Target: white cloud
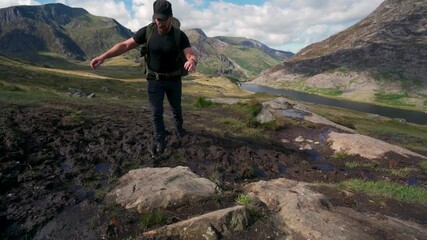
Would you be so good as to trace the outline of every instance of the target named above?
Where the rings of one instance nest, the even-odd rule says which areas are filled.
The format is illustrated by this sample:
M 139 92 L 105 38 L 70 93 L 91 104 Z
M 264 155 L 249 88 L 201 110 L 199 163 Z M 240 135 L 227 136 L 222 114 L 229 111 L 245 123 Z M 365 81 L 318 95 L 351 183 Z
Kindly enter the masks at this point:
M 365 17 L 377 7 L 384 0 L 267 0 L 261 5 L 238 5 L 229 2 L 233 0 L 204 1 L 200 0 L 169 0 L 173 6 L 173 13 L 181 22 L 182 29 L 195 28 L 201 28 L 209 37 L 220 36 L 235 36 L 252 38 L 272 47 L 288 46 L 293 48 L 284 50 L 297 51 L 303 46 L 320 41 L 350 26 Z M 84 8 L 94 15 L 110 17 L 115 19 L 122 24 L 134 31 L 147 24 L 151 21 L 153 12 L 152 7 L 154 0 L 51 0 L 37 0 L 41 2 L 61 2 L 70 6 Z M 29 0 L 1 0 L 0 7 L 5 6 L 24 4 L 37 4 L 37 1 Z M 126 6 L 124 2 L 131 2 L 131 6 Z
M 93 0 L 89 1 L 85 0 L 61 0 L 61 2 L 69 6 L 74 7 L 78 7 L 86 9 L 89 12 L 94 15 L 100 16 L 104 16 L 112 18 L 126 26 L 131 19 L 131 15 L 125 5 L 125 1 L 105 0 Z
M 36 1 L 32 0 L 1 0 L 0 3 L 0 8 L 3 8 L 16 5 L 39 5 L 40 3 Z

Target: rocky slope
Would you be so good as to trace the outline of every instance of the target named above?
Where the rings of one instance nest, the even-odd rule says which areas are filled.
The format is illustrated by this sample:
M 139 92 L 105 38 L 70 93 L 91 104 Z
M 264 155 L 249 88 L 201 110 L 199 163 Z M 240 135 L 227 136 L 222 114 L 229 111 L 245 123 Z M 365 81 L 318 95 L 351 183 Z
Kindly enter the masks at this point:
M 425 99 L 427 92 L 427 19 L 427 2 L 423 0 L 386 0 L 370 15 L 353 26 L 322 41 L 311 45 L 303 49 L 290 59 L 263 72 L 253 83 L 279 86 L 280 85 L 300 90 L 309 90 L 313 88 L 336 89 L 341 93 L 342 97 L 364 101 L 378 101 L 379 95 L 383 95 L 401 93 L 402 102 L 410 103 L 419 106 L 425 106 L 427 103 L 416 99 Z
M 85 60 L 100 53 L 111 47 L 115 42 L 126 39 L 132 36 L 132 32 L 121 25 L 113 19 L 93 16 L 83 9 L 79 8 L 72 8 L 62 4 L 47 4 L 39 6 L 17 6 L 0 9 L 0 54 L 17 57 L 22 57 L 27 58 L 32 55 L 42 52 L 48 52 L 53 53 L 73 59 L 80 60 Z

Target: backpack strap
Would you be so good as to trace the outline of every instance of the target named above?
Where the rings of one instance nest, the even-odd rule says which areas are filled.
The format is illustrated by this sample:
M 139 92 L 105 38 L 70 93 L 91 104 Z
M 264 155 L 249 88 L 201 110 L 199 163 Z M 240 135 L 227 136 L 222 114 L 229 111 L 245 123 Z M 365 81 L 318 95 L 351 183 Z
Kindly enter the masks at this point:
M 146 32 L 146 43 L 148 47 L 148 43 L 152 35 L 153 31 L 155 27 L 156 26 L 154 22 L 150 23 L 147 27 Z
M 146 68 L 148 69 L 148 65 L 150 60 L 149 57 L 150 59 L 148 48 L 148 44 L 153 32 L 156 26 L 157 25 L 153 22 L 149 24 L 146 29 L 146 40 L 145 44 L 146 52 L 145 60 L 146 64 Z
M 181 43 L 181 30 L 178 28 L 174 27 L 175 42 L 176 42 L 177 49 L 180 53 L 181 51 L 180 47 Z

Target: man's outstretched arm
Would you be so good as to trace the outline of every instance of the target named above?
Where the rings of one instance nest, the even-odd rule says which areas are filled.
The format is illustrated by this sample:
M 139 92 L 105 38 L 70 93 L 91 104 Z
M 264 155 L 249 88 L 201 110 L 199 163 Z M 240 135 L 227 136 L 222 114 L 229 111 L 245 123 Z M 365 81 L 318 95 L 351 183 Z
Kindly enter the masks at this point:
M 132 38 L 130 38 L 113 46 L 111 49 L 97 57 L 91 60 L 90 65 L 92 69 L 95 69 L 101 65 L 104 61 L 106 59 L 118 56 L 130 50 L 139 46 L 139 44 Z

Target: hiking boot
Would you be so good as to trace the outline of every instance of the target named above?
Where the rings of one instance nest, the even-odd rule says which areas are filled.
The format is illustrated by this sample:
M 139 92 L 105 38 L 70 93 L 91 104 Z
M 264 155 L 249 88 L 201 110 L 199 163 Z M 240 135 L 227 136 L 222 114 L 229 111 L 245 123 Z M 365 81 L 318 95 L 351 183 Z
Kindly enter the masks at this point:
M 178 138 L 183 138 L 185 134 L 185 131 L 182 126 L 178 126 L 180 127 L 176 127 L 176 134 Z
M 166 146 L 164 139 L 163 141 L 157 141 L 156 146 L 156 152 L 159 154 L 163 154 L 164 151 Z
M 166 140 L 156 140 L 158 141 L 153 141 L 153 142 L 150 149 L 150 153 L 152 156 L 153 157 L 160 154 L 163 154 L 164 151 L 166 146 L 165 141 Z

